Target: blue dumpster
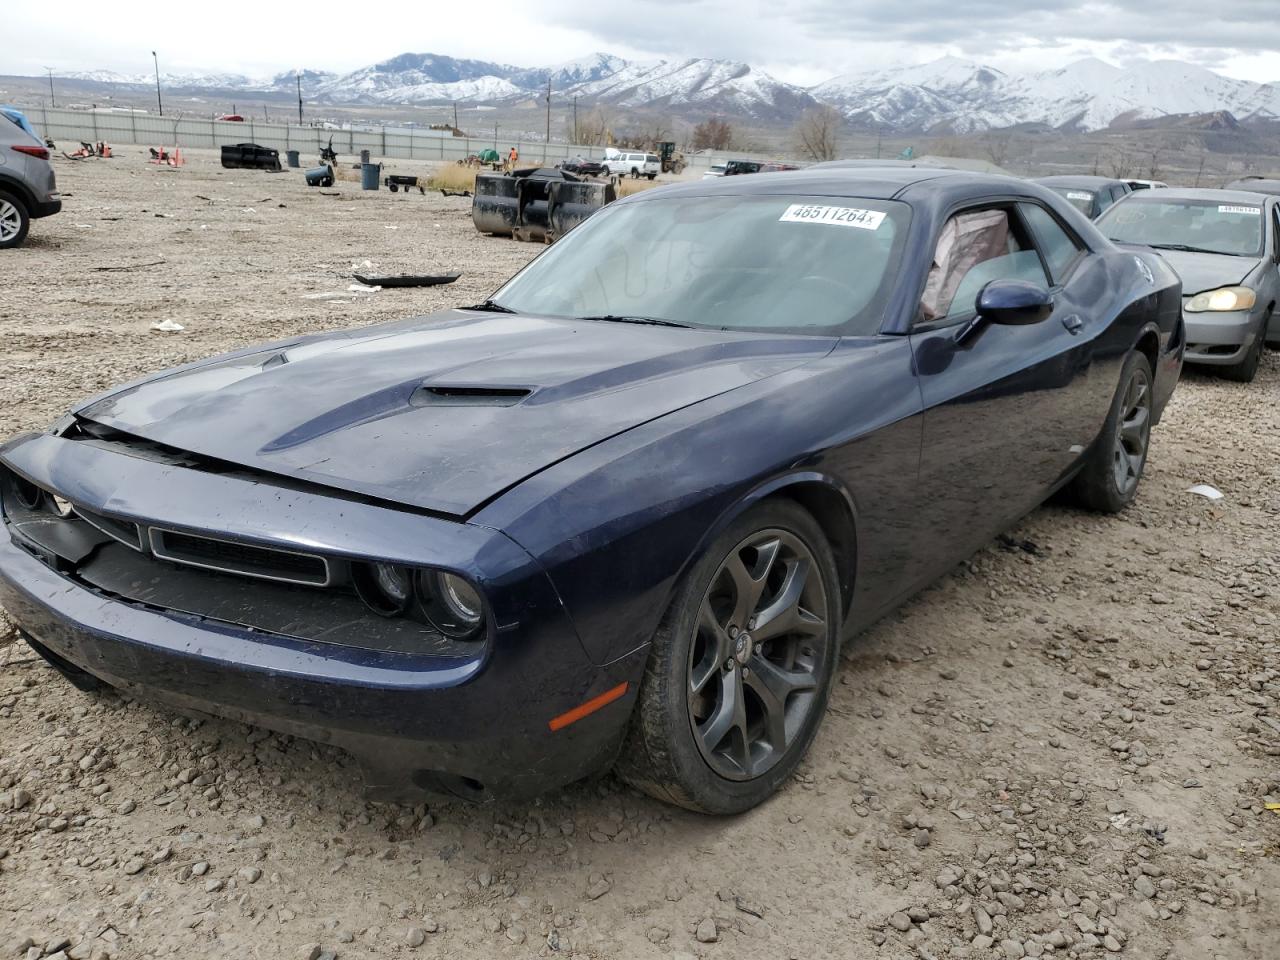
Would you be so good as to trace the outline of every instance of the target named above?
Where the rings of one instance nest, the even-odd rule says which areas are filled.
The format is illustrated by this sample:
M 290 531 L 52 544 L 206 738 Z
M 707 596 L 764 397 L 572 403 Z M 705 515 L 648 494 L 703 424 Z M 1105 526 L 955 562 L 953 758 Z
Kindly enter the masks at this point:
M 363 163 L 361 166 L 361 175 L 362 189 L 367 190 L 378 190 L 380 177 L 381 164 L 369 163 Z

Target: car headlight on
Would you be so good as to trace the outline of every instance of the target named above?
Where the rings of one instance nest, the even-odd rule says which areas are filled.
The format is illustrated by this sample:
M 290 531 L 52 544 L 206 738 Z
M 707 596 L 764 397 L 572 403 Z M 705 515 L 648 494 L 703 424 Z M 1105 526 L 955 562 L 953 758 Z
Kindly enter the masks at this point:
M 1256 292 L 1245 286 L 1232 286 L 1199 293 L 1192 297 L 1185 306 L 1186 312 L 1223 312 L 1247 310 L 1252 308 L 1256 301 Z
M 484 605 L 478 590 L 467 580 L 454 574 L 443 571 L 428 570 L 419 572 L 417 576 L 417 593 L 424 612 L 431 624 L 447 636 L 457 639 L 467 639 L 475 637 L 481 630 L 485 620 Z

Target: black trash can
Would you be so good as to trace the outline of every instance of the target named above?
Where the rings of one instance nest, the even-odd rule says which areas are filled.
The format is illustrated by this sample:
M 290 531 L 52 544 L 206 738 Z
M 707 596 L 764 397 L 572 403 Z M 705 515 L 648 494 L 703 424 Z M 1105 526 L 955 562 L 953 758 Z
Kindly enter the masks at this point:
M 291 168 L 300 168 L 300 152 L 297 150 L 287 150 L 287 165 Z

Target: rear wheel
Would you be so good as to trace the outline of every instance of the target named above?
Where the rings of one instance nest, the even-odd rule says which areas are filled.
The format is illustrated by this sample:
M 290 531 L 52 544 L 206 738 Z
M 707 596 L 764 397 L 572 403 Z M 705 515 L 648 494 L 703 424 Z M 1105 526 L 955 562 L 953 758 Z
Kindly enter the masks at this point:
M 840 606 L 835 557 L 812 515 L 789 501 L 770 501 L 752 509 L 732 524 L 683 580 L 655 638 L 640 691 L 639 702 L 617 770 L 624 779 L 653 796 L 699 812 L 729 815 L 749 809 L 773 794 L 794 771 L 821 723 L 839 653 Z
M 1149 445 L 1152 414 L 1153 379 L 1150 363 L 1142 353 L 1132 352 L 1122 368 L 1119 388 L 1101 432 L 1087 456 L 1085 464 L 1072 483 L 1077 500 L 1090 509 L 1110 513 L 1118 512 L 1134 500 L 1144 469 Z
M 30 221 L 29 212 L 25 203 L 16 195 L 0 190 L 0 249 L 19 247 L 27 237 Z

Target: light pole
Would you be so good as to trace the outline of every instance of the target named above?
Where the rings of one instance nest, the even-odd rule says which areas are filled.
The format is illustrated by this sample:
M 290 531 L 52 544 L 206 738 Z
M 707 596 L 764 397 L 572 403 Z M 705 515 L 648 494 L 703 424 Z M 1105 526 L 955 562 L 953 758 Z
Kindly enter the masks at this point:
M 52 68 L 46 67 L 45 68 L 48 74 L 50 93 L 51 107 L 56 108 L 56 100 L 54 95 L 53 72 Z
M 301 76 L 300 69 L 295 69 L 295 76 L 297 84 L 299 125 L 303 125 L 303 103 L 300 84 Z
M 580 143 L 579 135 L 578 116 L 578 94 L 573 95 L 573 119 L 574 133 L 573 137 L 575 145 L 576 144 Z
M 152 53 L 155 66 L 155 71 L 158 111 L 160 116 L 163 116 L 163 109 L 161 97 L 160 77 L 158 69 L 158 60 L 156 52 L 153 49 Z

